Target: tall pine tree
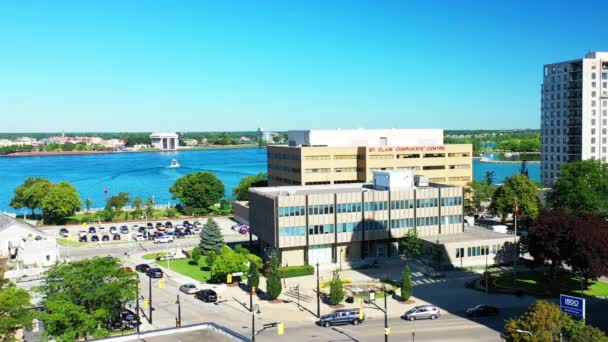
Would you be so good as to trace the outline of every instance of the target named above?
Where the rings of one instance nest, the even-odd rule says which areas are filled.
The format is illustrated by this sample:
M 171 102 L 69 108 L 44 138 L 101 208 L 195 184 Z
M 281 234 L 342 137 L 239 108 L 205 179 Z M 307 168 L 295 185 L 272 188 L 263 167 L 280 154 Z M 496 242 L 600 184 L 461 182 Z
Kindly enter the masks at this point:
M 260 276 L 259 273 L 257 266 L 255 262 L 251 261 L 249 266 L 248 277 L 247 281 L 249 290 L 252 291 L 253 289 L 258 287 L 259 283 Z
M 344 295 L 343 284 L 339 277 L 339 273 L 336 269 L 336 271 L 334 271 L 333 278 L 330 284 L 330 304 L 333 305 L 337 305 L 341 303 L 344 298 Z
M 411 271 L 410 270 L 409 265 L 406 263 L 403 271 L 401 275 L 402 286 L 401 289 L 401 297 L 402 301 L 406 301 L 411 297 L 412 293 Z
M 220 252 L 221 247 L 225 244 L 221 230 L 218 224 L 214 220 L 210 218 L 204 226 L 200 234 L 200 238 L 199 247 L 202 254 L 206 255 L 212 251 L 216 254 Z
M 271 300 L 274 300 L 278 298 L 282 291 L 281 276 L 280 272 L 278 259 L 276 255 L 272 255 L 270 262 L 270 267 L 267 278 L 267 292 Z

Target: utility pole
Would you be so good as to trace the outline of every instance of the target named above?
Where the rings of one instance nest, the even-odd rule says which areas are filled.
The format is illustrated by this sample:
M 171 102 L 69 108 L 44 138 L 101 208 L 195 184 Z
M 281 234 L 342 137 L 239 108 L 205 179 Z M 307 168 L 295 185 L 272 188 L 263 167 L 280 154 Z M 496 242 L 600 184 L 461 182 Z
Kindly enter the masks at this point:
M 140 321 L 141 323 L 140 316 L 140 310 L 139 299 L 140 301 L 139 294 L 139 274 L 136 273 L 137 277 L 137 281 L 136 298 L 136 316 L 137 322 L 136 327 L 136 331 L 139 336 L 140 333 Z
M 178 293 L 176 303 L 178 306 L 178 316 L 176 324 L 176 327 L 181 327 L 181 307 L 180 296 Z
M 149 323 L 152 324 L 152 286 L 152 278 L 153 277 L 149 276 Z
M 386 287 L 384 284 L 383 288 L 384 296 L 384 314 L 385 334 L 385 342 L 388 342 L 389 329 L 388 324 L 387 305 L 387 300 Z
M 485 252 L 486 256 L 485 261 L 485 285 L 486 295 L 488 295 L 488 279 L 489 281 L 488 272 L 488 254 L 489 250 L 486 249 Z
M 320 318 L 320 278 L 319 269 L 319 265 L 318 260 L 316 265 L 317 271 L 317 318 Z
M 517 200 L 517 196 L 515 196 L 514 225 L 514 234 L 515 238 L 514 245 L 514 250 L 513 271 L 513 282 L 514 286 L 516 284 L 517 274 L 516 266 L 517 262 L 518 254 L 518 246 L 517 225 L 517 219 L 519 211 L 518 201 Z

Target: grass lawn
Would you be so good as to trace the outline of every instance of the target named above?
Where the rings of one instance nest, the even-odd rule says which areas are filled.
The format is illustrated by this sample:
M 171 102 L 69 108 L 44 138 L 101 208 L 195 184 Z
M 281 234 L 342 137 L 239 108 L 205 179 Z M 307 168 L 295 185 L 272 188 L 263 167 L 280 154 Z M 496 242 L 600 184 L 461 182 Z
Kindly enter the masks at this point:
M 201 282 L 207 282 L 211 277 L 209 268 L 207 264 L 207 259 L 205 256 L 201 256 L 197 265 L 190 264 L 191 260 L 190 258 L 181 259 L 175 260 L 167 260 L 159 261 L 156 263 L 160 266 L 165 267 Z
M 152 252 L 154 253 L 149 253 L 144 255 L 142 258 L 146 260 L 156 260 L 154 259 L 158 256 L 162 256 L 168 253 L 166 252 Z
M 86 245 L 86 243 L 73 240 L 71 240 L 63 238 L 57 238 L 57 243 L 63 246 L 76 247 L 80 247 Z
M 519 289 L 542 295 L 550 295 L 552 292 L 555 296 L 560 293 L 568 294 L 576 294 L 580 295 L 580 279 L 565 272 L 559 273 L 557 281 L 549 281 L 543 271 L 528 271 L 517 273 L 517 280 L 514 285 L 512 272 L 498 274 L 493 276 L 496 280 L 496 284 L 501 286 Z M 592 296 L 608 296 L 608 284 L 598 281 L 594 282 L 590 281 L 589 288 L 584 291 L 585 295 Z

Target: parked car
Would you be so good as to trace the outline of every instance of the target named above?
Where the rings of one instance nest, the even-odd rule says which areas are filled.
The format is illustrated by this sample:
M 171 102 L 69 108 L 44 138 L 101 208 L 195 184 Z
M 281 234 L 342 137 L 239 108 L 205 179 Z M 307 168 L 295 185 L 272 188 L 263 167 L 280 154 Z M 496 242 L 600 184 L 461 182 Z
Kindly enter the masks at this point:
M 150 269 L 150 266 L 147 264 L 137 264 L 135 268 L 136 271 L 144 273 L 145 272 L 149 269 Z
M 115 234 L 114 233 L 113 238 L 114 241 L 121 240 L 121 235 L 119 234 Z
M 112 234 L 118 234 L 119 232 L 117 228 L 118 227 L 112 226 L 109 228 L 109 232 Z
M 172 222 L 170 221 L 166 221 L 165 224 L 166 227 L 168 228 L 173 227 Z
M 129 233 L 129 229 L 128 227 L 123 225 L 123 226 L 120 227 L 120 233 L 124 234 L 128 234 Z
M 152 278 L 162 278 L 163 276 L 163 271 L 159 268 L 150 268 L 146 271 L 146 275 Z
M 101 239 L 103 241 L 108 241 L 110 240 L 110 236 L 108 235 L 103 235 Z
M 472 308 L 467 309 L 466 312 L 467 316 L 474 317 L 494 316 L 499 314 L 499 309 L 496 307 L 489 305 L 481 304 L 483 305 L 478 305 Z
M 185 236 L 184 232 L 180 231 L 176 231 L 175 233 L 175 237 L 178 238 L 184 238 Z
M 195 226 L 192 230 L 191 228 L 192 234 L 196 234 L 196 235 L 200 234 L 201 230 L 200 228 L 196 227 Z
M 141 233 L 134 233 L 132 236 L 134 240 L 139 241 L 145 241 L 146 239 L 146 237 Z
M 153 229 L 154 227 L 153 223 L 151 222 L 149 222 L 146 224 L 148 230 L 149 229 Z
M 139 316 L 134 312 L 130 310 L 125 309 L 121 314 L 121 319 L 122 321 L 125 326 L 130 328 L 134 328 L 141 323 Z
M 333 325 L 351 324 L 356 325 L 362 322 L 359 312 L 359 308 L 353 309 L 342 309 L 334 311 L 330 314 L 322 316 L 321 317 L 318 323 L 324 327 L 329 327 Z M 365 318 L 363 316 L 363 321 Z
M 100 234 L 105 232 L 105 228 L 106 227 L 100 226 L 98 227 L 98 231 Z
M 195 227 L 198 227 L 202 226 L 202 223 L 198 221 L 194 221 L 193 224 Z
M 238 231 L 241 226 L 240 224 L 234 224 L 236 225 L 232 225 L 231 228 L 232 230 L 237 231 Z
M 434 320 L 440 316 L 440 311 L 438 307 L 431 305 L 424 305 L 420 306 L 416 306 L 405 313 L 402 317 L 403 319 L 413 321 L 417 319 L 429 319 Z
M 67 238 L 69 235 L 69 231 L 65 228 L 61 228 L 59 232 L 59 235 L 62 237 Z
M 217 295 L 215 291 L 210 289 L 203 289 L 205 290 L 200 290 L 195 293 L 195 298 L 199 299 L 205 302 L 216 302 L 217 300 Z
M 135 231 L 139 230 L 139 225 L 137 224 L 133 224 L 131 228 L 134 232 Z
M 161 222 L 157 222 L 155 226 L 157 227 L 155 228 L 164 227 L 163 223 Z
M 175 240 L 174 239 L 172 236 L 168 235 L 161 235 L 157 237 L 156 237 L 154 241 L 155 244 L 162 243 L 171 243 Z
M 95 227 L 92 226 L 88 228 L 88 233 L 91 234 L 95 234 L 96 232 L 96 231 Z
M 99 237 L 96 235 L 91 235 L 90 237 L 90 241 L 93 242 L 97 242 L 99 241 Z
M 145 227 L 141 226 L 140 226 L 137 231 L 140 233 L 143 233 L 145 236 L 147 231 Z
M 87 242 L 87 236 L 85 235 L 79 237 L 79 242 Z
M 193 294 L 197 292 L 198 290 L 196 286 L 194 284 L 188 283 L 189 284 L 184 284 L 179 287 L 179 290 L 184 293 L 189 294 Z
M 248 234 L 249 232 L 249 226 L 242 226 L 241 228 L 240 226 L 239 233 L 242 234 Z

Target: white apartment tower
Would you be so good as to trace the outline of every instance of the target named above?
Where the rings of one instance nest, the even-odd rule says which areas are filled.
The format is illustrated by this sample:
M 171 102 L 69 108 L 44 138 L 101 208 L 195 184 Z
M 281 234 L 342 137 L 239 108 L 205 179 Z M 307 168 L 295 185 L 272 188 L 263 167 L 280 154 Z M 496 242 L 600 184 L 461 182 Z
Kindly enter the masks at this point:
M 545 65 L 541 98 L 541 182 L 547 186 L 551 186 L 556 178 L 560 176 L 560 168 L 562 164 L 573 161 L 591 159 L 600 160 L 606 162 L 608 155 L 607 151 L 608 107 L 608 52 L 588 52 L 584 58 Z

